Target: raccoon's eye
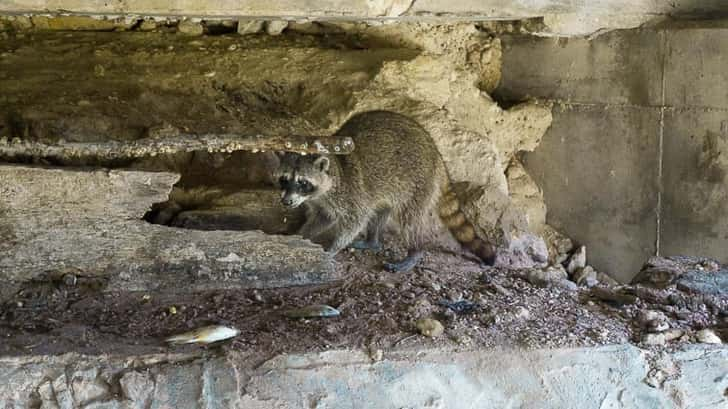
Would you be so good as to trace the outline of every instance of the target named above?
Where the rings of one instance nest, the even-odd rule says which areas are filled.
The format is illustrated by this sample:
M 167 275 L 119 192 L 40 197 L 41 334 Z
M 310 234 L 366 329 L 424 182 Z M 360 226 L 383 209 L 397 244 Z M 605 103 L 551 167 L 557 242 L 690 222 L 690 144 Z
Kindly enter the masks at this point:
M 288 178 L 284 177 L 286 176 L 281 176 L 278 181 L 280 186 L 283 188 L 287 187 L 289 183 Z
M 298 181 L 298 183 L 300 190 L 306 193 L 312 192 L 313 188 L 312 184 L 309 181 L 302 179 Z

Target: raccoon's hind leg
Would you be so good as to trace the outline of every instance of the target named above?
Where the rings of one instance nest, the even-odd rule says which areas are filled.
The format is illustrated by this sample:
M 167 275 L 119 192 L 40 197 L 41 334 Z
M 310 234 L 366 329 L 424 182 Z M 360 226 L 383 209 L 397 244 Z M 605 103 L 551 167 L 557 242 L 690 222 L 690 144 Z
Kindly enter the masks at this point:
M 398 262 L 385 262 L 384 267 L 387 271 L 394 272 L 408 272 L 417 265 L 422 258 L 424 254 L 423 250 L 416 249 L 412 249 L 408 251 L 407 256 L 402 260 Z
M 368 249 L 375 250 L 379 250 L 382 248 L 381 237 L 382 232 L 388 221 L 391 210 L 392 209 L 387 208 L 378 210 L 368 223 L 366 235 L 366 240 L 358 240 L 351 243 L 349 247 L 363 250 Z

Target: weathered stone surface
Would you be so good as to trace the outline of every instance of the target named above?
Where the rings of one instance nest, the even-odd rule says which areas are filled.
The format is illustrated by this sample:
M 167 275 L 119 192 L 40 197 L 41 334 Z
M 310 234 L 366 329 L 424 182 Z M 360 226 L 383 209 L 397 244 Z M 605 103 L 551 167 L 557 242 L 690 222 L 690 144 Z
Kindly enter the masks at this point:
M 657 170 L 659 154 L 659 108 L 612 107 L 608 111 L 596 106 L 566 106 L 554 108 L 554 121 L 538 150 L 525 155 L 525 166 L 543 189 L 546 201 L 549 205 L 548 222 L 566 235 L 590 248 L 590 263 L 598 270 L 608 272 L 618 279 L 628 281 L 648 257 L 654 254 L 657 230 Z M 640 175 L 640 183 L 635 183 L 634 175 Z
M 139 290 L 163 288 L 187 291 L 217 288 L 283 286 L 332 280 L 333 261 L 320 247 L 295 236 L 270 236 L 254 231 L 243 232 L 193 231 L 151 225 L 140 219 L 153 203 L 164 200 L 178 176 L 166 173 L 96 170 L 91 171 L 52 169 L 22 166 L 0 166 L 0 201 L 2 244 L 0 255 L 0 276 L 5 284 L 2 295 L 7 296 L 18 283 L 38 278 L 57 277 L 69 272 L 85 277 L 100 277 L 108 280 L 110 290 Z
M 667 255 L 695 255 L 712 257 L 724 263 L 728 262 L 728 235 L 728 192 L 726 188 L 728 180 L 728 108 L 674 108 L 665 113 L 664 148 L 664 190 L 662 204 L 661 253 Z M 706 83 L 696 83 L 706 88 L 706 98 L 716 86 Z M 685 102 L 693 101 L 692 94 L 685 94 Z M 695 73 L 689 77 L 702 75 L 702 71 L 689 71 Z M 714 59 L 711 63 L 721 65 L 720 59 Z M 723 41 L 720 45 L 728 48 L 728 41 Z
M 652 371 L 650 353 L 628 345 L 591 348 L 521 351 L 517 350 L 455 351 L 449 349 L 401 350 L 386 351 L 382 360 L 373 363 L 366 351 L 337 350 L 318 354 L 296 354 L 277 356 L 259 366 L 250 356 L 227 352 L 223 356 L 185 355 L 138 356 L 136 360 L 76 356 L 3 358 L 0 362 L 0 406 L 5 407 L 28 407 L 36 390 L 45 407 L 79 407 L 77 400 L 66 401 L 46 378 L 56 379 L 58 373 L 67 373 L 70 378 L 77 377 L 74 362 L 83 366 L 105 368 L 114 387 L 124 390 L 137 371 L 131 362 L 143 362 L 144 371 L 150 375 L 141 382 L 151 395 L 146 407 L 209 408 L 241 407 L 246 409 L 331 407 L 356 408 L 366 400 L 368 408 L 428 407 L 433 402 L 448 408 L 481 407 L 600 408 L 604 407 L 649 408 L 715 407 L 715 403 L 724 401 L 724 392 L 728 384 L 728 349 L 712 346 L 693 346 L 661 357 L 681 370 L 671 371 L 661 388 L 652 387 L 643 381 Z M 138 400 L 109 393 L 92 405 L 99 408 L 136 407 Z
M 27 12 L 45 13 L 59 11 L 93 15 L 132 15 L 185 16 L 215 18 L 264 17 L 332 19 L 395 19 L 399 18 L 446 21 L 466 18 L 472 20 L 495 19 L 515 19 L 543 17 L 547 30 L 545 34 L 582 35 L 608 29 L 636 27 L 652 19 L 674 15 L 685 15 L 717 13 L 725 10 L 725 4 L 719 0 L 685 0 L 677 2 L 666 0 L 603 0 L 596 2 L 585 2 L 581 0 L 512 0 L 508 1 L 490 0 L 461 0 L 457 1 L 435 0 L 414 1 L 410 0 L 345 1 L 317 0 L 302 2 L 291 0 L 272 2 L 240 2 L 232 0 L 205 1 L 183 0 L 175 2 L 172 10 L 166 1 L 128 0 L 120 4 L 100 1 L 62 0 L 50 3 L 42 0 L 12 0 L 0 3 L 0 12 Z
M 715 271 L 694 270 L 687 272 L 677 279 L 677 287 L 682 290 L 697 293 L 715 295 L 724 295 L 728 296 L 728 270 L 723 269 Z
M 661 101 L 662 80 L 661 71 L 664 49 L 659 45 L 665 35 L 655 30 L 624 30 L 605 34 L 594 40 L 583 38 L 547 38 L 519 35 L 507 35 L 502 38 L 503 50 L 503 70 L 501 83 L 495 93 L 500 99 L 521 101 L 524 96 L 577 103 L 590 103 L 648 105 L 658 105 Z M 537 65 L 526 63 L 529 61 L 538 61 Z

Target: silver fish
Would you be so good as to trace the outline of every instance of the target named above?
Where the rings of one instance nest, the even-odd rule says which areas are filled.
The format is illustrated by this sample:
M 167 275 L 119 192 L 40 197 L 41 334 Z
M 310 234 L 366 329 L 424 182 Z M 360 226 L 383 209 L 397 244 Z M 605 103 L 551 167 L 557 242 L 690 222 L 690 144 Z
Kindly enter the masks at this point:
M 167 338 L 165 341 L 172 344 L 188 344 L 192 343 L 207 344 L 228 339 L 237 336 L 240 332 L 238 329 L 220 325 L 213 325 L 203 327 Z
M 304 307 L 291 309 L 284 311 L 284 315 L 291 318 L 306 318 L 329 317 L 334 317 L 340 315 L 340 311 L 328 305 L 318 304 Z

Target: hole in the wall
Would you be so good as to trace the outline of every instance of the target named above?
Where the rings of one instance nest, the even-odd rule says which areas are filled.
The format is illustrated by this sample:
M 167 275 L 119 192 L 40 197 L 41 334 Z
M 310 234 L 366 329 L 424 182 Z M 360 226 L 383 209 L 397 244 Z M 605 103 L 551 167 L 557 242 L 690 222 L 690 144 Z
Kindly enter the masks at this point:
M 142 218 L 150 223 L 197 230 L 259 230 L 269 234 L 289 234 L 297 230 L 303 220 L 301 211 L 285 209 L 280 203 L 279 191 L 271 179 L 271 174 L 277 164 L 275 157 L 271 152 L 256 153 L 244 151 L 229 153 L 209 153 L 202 151 L 143 159 L 137 166 L 149 169 L 171 169 L 181 174 L 180 181 L 174 186 L 167 201 L 154 204 L 151 210 Z

